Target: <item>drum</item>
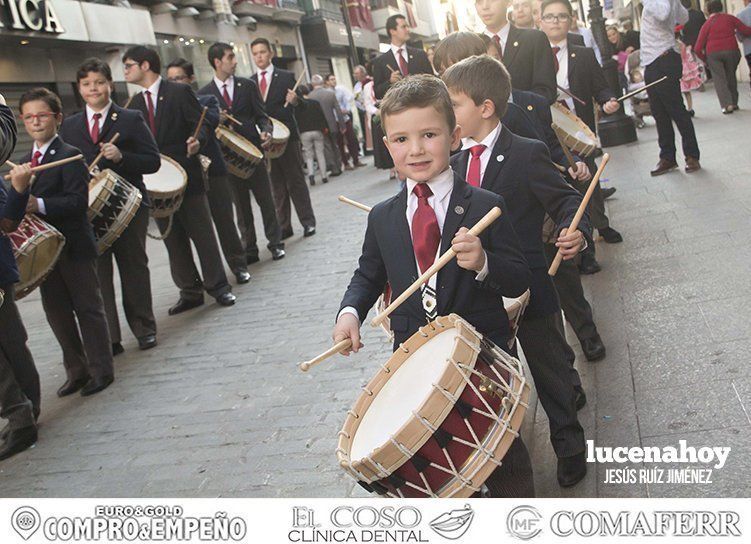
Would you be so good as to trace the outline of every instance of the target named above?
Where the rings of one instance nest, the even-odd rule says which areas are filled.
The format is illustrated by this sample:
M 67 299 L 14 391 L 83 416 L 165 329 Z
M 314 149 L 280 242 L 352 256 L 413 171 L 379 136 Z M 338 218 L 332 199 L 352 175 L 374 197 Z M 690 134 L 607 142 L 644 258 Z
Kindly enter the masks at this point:
M 399 348 L 366 386 L 347 416 L 338 440 L 337 455 L 340 465 L 368 491 L 396 498 L 431 497 L 470 497 L 499 465 L 518 433 L 530 399 L 530 388 L 521 363 L 490 342 L 459 316 L 453 314 L 439 318 L 420 329 Z
M 65 244 L 65 237 L 54 227 L 33 214 L 27 214 L 15 232 L 6 233 L 11 242 L 19 270 L 20 280 L 16 287 L 16 298 L 20 299 L 26 296 L 41 284 L 57 263 Z
M 597 137 L 583 121 L 568 109 L 558 103 L 554 103 L 551 107 L 551 113 L 553 121 L 553 128 L 563 144 L 568 148 L 580 156 L 587 157 L 598 148 L 600 147 L 600 143 Z
M 120 236 L 138 211 L 142 200 L 142 195 L 138 189 L 110 169 L 105 169 L 97 174 L 89 185 L 89 199 L 88 218 L 92 225 L 97 244 L 97 250 L 100 255 L 105 252 Z
M 143 180 L 152 204 L 151 215 L 155 218 L 163 218 L 171 216 L 178 210 L 182 202 L 187 185 L 187 174 L 180 164 L 173 159 L 164 155 L 160 155 L 161 163 L 159 170 L 155 173 L 143 175 Z
M 255 145 L 245 138 L 229 128 L 220 125 L 216 130 L 216 136 L 221 148 L 228 169 L 230 173 L 242 179 L 246 179 L 250 178 L 258 164 L 260 164 L 263 158 L 263 154 Z
M 280 157 L 285 152 L 288 141 L 290 137 L 290 131 L 287 126 L 278 120 L 270 117 L 273 127 L 271 143 L 266 152 L 267 157 L 270 159 L 275 159 Z

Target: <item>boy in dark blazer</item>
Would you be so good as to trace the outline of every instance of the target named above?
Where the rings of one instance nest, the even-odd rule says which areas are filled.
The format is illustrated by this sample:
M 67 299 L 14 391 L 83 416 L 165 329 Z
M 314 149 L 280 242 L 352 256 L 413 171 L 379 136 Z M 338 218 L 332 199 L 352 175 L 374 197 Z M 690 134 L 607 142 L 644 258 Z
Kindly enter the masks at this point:
M 468 186 L 454 174 L 449 166 L 449 150 L 458 143 L 459 131 L 445 86 L 435 76 L 420 75 L 409 77 L 393 86 L 382 102 L 381 114 L 386 134 L 386 143 L 397 167 L 407 178 L 405 188 L 397 195 L 375 206 L 369 215 L 362 256 L 342 301 L 333 335 L 335 343 L 350 337 L 353 347 L 342 353 L 357 352 L 361 348 L 359 328 L 388 281 L 396 297 L 432 264 L 437 255 L 452 247 L 458 255 L 428 282 L 428 290 L 434 290 L 438 316 L 456 312 L 502 349 L 511 335 L 502 297 L 518 297 L 529 287 L 529 270 L 519 246 L 503 200 L 496 195 Z M 534 489 L 529 458 L 521 439 L 516 439 L 502 464 L 485 483 L 493 496 L 533 496 Z M 390 316 L 395 336 L 394 348 L 414 334 L 430 315 L 424 304 L 423 296 L 418 291 Z M 468 229 L 496 205 L 504 214 L 479 237 L 468 234 Z
M 271 62 L 273 54 L 269 41 L 264 38 L 257 38 L 251 44 L 251 51 L 258 70 L 250 78 L 257 85 L 267 113 L 285 125 L 290 130 L 290 137 L 284 152 L 280 157 L 271 160 L 271 185 L 276 208 L 277 217 L 284 238 L 292 236 L 293 232 L 291 218 L 290 199 L 294 205 L 299 220 L 303 227 L 303 237 L 313 236 L 316 231 L 316 221 L 307 184 L 304 177 L 300 138 L 295 114 L 296 110 L 305 108 L 307 103 L 301 100 L 293 90 L 296 82 L 292 72 L 275 67 Z
M 216 96 L 222 108 L 242 123 L 242 126 L 228 123 L 230 127 L 263 151 L 270 143 L 272 127 L 256 84 L 251 80 L 234 76 L 237 63 L 233 47 L 226 43 L 218 42 L 209 47 L 208 60 L 215 74 L 213 80 L 198 91 L 199 96 L 209 94 Z M 235 203 L 238 209 L 238 225 L 246 251 L 248 265 L 259 261 L 259 253 L 250 198 L 251 190 L 261 211 L 265 234 L 273 260 L 279 260 L 285 257 L 284 243 L 272 195 L 270 181 L 264 164 L 259 164 L 249 179 L 242 179 L 230 174 L 230 180 L 235 196 Z
M 68 379 L 56 394 L 62 397 L 80 390 L 82 396 L 94 394 L 108 387 L 114 380 L 112 347 L 96 269 L 97 251 L 92 227 L 87 217 L 89 172 L 83 161 L 76 161 L 38 173 L 27 206 L 27 212 L 37 214 L 60 231 L 65 238 L 65 246 L 59 260 L 40 288 L 43 307 L 48 321 L 63 351 L 63 361 Z M 36 166 L 78 155 L 80 150 L 67 144 L 58 136 L 57 131 L 62 118 L 62 106 L 59 98 L 46 88 L 36 88 L 21 95 L 19 107 L 27 132 L 34 142 L 31 152 L 22 161 Z
M 79 92 L 86 103 L 84 110 L 65 118 L 60 129 L 60 138 L 81 150 L 87 163 L 91 163 L 101 151 L 104 155 L 97 165 L 100 170 L 111 169 L 137 188 L 142 194 L 141 206 L 119 238 L 97 260 L 97 267 L 112 343 L 113 355 L 123 352 L 113 279 L 113 255 L 116 260 L 121 280 L 123 307 L 127 321 L 142 350 L 156 347 L 156 321 L 153 313 L 150 276 L 146 251 L 146 236 L 149 218 L 149 201 L 142 175 L 156 172 L 161 165 L 157 145 L 140 111 L 123 109 L 111 101 L 112 77 L 109 65 L 97 58 L 89 58 L 78 68 L 77 77 Z M 115 133 L 120 134 L 115 144 L 108 143 Z
M 204 122 L 196 139 L 193 135 L 201 116 L 201 108 L 194 92 L 188 85 L 171 82 L 160 77 L 161 61 L 156 52 L 143 46 L 136 46 L 127 50 L 123 57 L 126 81 L 141 86 L 144 90 L 133 98 L 130 108 L 140 110 L 147 122 L 161 152 L 179 163 L 188 175 L 188 183 L 181 206 L 171 218 L 157 218 L 157 224 L 162 234 L 169 232 L 164 241 L 168 251 L 172 277 L 180 292 L 179 301 L 169 309 L 169 315 L 174 315 L 204 304 L 204 289 L 222 306 L 234 305 L 236 298 L 232 293 L 223 267 L 216 237 L 212 225 L 201 166 L 197 153 L 206 140 L 208 128 Z M 195 245 L 201 265 L 202 279 L 194 263 L 191 242 Z
M 578 374 L 573 366 L 575 356 L 565 339 L 558 300 L 553 283 L 547 272 L 547 262 L 543 251 L 542 227 L 545 214 L 549 214 L 560 230 L 556 244 L 566 260 L 573 258 L 590 242 L 588 217 L 584 216 L 577 231 L 568 234 L 567 227 L 571 222 L 581 201 L 581 196 L 565 182 L 551 162 L 548 150 L 542 142 L 516 136 L 500 123 L 511 89 L 508 73 L 501 63 L 487 55 L 466 58 L 451 67 L 443 73 L 463 136 L 463 152 L 452 156 L 452 165 L 461 178 L 471 185 L 480 186 L 504 197 L 508 204 L 510 217 L 532 272 L 530 301 L 521 323 L 518 334 L 534 378 L 540 399 L 550 421 L 551 439 L 558 458 L 558 481 L 564 488 L 578 483 L 586 473 L 584 433 L 576 414 L 577 394 L 584 399 Z

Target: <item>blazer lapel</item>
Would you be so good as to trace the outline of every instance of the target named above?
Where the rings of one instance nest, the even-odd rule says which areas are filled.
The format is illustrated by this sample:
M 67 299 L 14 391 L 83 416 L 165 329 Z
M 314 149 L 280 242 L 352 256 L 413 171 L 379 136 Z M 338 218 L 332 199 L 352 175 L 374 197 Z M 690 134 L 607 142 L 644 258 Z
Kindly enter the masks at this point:
M 77 125 L 81 131 L 83 138 L 92 143 L 95 144 L 97 143 L 92 141 L 86 108 L 85 107 L 81 114 L 81 122 Z
M 501 125 L 501 132 L 498 136 L 490 158 L 485 170 L 481 187 L 485 187 L 486 180 L 492 180 L 496 179 L 506 163 L 506 157 L 508 154 L 508 149 L 511 143 L 511 139 L 510 134 L 507 128 Z
M 471 190 L 462 177 L 454 173 L 454 185 L 447 210 L 443 228 L 440 253 L 441 255 L 450 248 L 451 242 L 460 226 L 470 207 L 470 194 Z M 457 280 L 460 270 L 454 258 L 438 273 L 437 283 L 438 301 L 438 315 L 446 315 L 446 308 L 450 306 L 448 302 L 452 301 L 458 284 Z
M 118 118 L 119 117 L 121 108 L 113 102 L 112 106 L 111 106 L 107 116 L 104 121 L 104 123 L 100 132 L 100 142 L 106 142 L 110 140 L 111 138 L 109 134 Z M 93 143 L 98 144 L 99 142 L 95 142 Z
M 46 164 L 58 160 L 58 151 L 62 144 L 59 136 L 57 136 L 51 143 L 44 155 L 40 164 Z
M 275 91 L 277 86 L 279 85 L 278 80 L 279 74 L 278 69 L 275 68 L 268 86 L 266 95 L 265 99 L 262 95 L 264 102 L 268 102 L 268 98 L 271 96 L 273 91 Z
M 519 38 L 520 32 L 515 26 L 511 25 L 505 47 L 503 53 L 503 62 L 506 66 L 510 66 L 513 62 L 518 52 L 519 46 Z
M 456 174 L 463 180 L 466 180 L 467 170 L 468 169 L 469 151 L 467 150 L 463 150 L 459 152 L 459 156 L 456 162 L 456 167 L 454 170 Z
M 419 277 L 415 255 L 409 225 L 406 217 L 407 203 L 407 191 L 405 187 L 400 194 L 393 208 L 391 220 L 398 231 L 401 244 L 398 250 L 398 254 L 404 255 L 405 259 L 404 264 L 410 279 L 410 284 Z M 407 304 L 412 304 L 418 313 L 418 315 L 423 315 L 424 313 L 420 291 L 419 290 L 407 299 Z
M 168 102 L 165 98 L 169 93 L 169 89 L 168 87 L 169 83 L 164 80 L 163 79 L 159 87 L 155 118 L 155 125 L 157 134 L 156 141 L 161 141 L 158 136 L 162 134 L 164 129 L 162 121 L 165 108 Z
M 235 105 L 240 103 L 239 98 L 240 92 L 241 94 L 243 87 L 243 83 L 239 82 L 237 78 L 234 78 L 234 91 L 232 97 L 232 102 L 233 106 L 229 109 L 233 114 L 236 110 Z M 259 93 L 260 96 L 260 90 Z

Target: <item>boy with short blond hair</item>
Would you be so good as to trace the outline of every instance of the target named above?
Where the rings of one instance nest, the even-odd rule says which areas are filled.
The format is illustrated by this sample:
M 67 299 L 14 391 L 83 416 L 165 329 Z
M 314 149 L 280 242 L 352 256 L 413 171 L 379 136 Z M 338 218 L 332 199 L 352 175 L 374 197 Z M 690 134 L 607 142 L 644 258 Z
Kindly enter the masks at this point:
M 353 347 L 344 351 L 345 356 L 361 347 L 359 327 L 388 282 L 395 298 L 411 285 L 415 278 L 430 267 L 439 254 L 452 247 L 457 254 L 421 291 L 412 296 L 391 315 L 395 348 L 414 334 L 430 315 L 425 297 L 434 296 L 438 315 L 458 314 L 499 347 L 506 346 L 511 335 L 502 297 L 519 297 L 529 286 L 529 270 L 516 238 L 503 199 L 489 192 L 469 186 L 453 172 L 449 164 L 450 151 L 459 141 L 459 131 L 446 87 L 435 76 L 419 75 L 402 79 L 388 91 L 381 105 L 381 117 L 386 136 L 384 140 L 400 173 L 406 177 L 405 188 L 397 195 L 376 205 L 370 213 L 359 265 L 342 300 L 333 336 L 335 343 L 349 337 Z M 528 454 L 521 440 L 516 439 L 501 465 L 485 482 L 492 496 L 533 496 L 534 488 Z M 502 209 L 502 216 L 478 237 L 469 234 L 467 230 L 495 206 Z

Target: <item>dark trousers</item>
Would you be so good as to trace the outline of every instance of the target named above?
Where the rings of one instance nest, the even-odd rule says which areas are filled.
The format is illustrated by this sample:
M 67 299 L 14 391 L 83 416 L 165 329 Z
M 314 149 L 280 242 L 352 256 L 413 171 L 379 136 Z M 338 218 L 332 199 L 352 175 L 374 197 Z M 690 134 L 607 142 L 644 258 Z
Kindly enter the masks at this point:
M 216 229 L 223 255 L 228 266 L 234 273 L 247 270 L 245 251 L 234 219 L 233 196 L 228 175 L 209 176 L 209 189 L 207 194 L 211 215 Z
M 20 407 L 26 405 L 26 400 L 30 401 L 28 405 L 34 415 L 40 414 L 41 393 L 39 376 L 31 353 L 27 345 L 28 335 L 15 302 L 15 295 L 13 286 L 5 287 L 4 301 L 0 308 L 0 405 L 4 411 L 7 407 L 14 414 L 18 409 L 25 414 L 25 408 Z M 20 388 L 24 398 L 21 402 L 19 396 L 15 391 L 16 387 Z M 11 379 L 6 377 L 6 366 L 12 374 Z M 2 418 L 11 419 L 4 414 L 0 414 Z
M 300 223 L 305 227 L 316 227 L 316 221 L 311 202 L 309 190 L 304 175 L 300 141 L 296 139 L 291 139 L 288 144 L 282 156 L 271 161 L 271 184 L 277 218 L 282 232 L 287 233 L 292 232 L 290 199 L 294 205 Z
M 714 75 L 715 90 L 722 109 L 730 106 L 734 106 L 738 104 L 738 91 L 736 73 L 740 60 L 740 50 L 730 50 L 718 51 L 707 54 L 707 63 Z
M 682 73 L 682 64 L 680 55 L 672 50 L 659 57 L 645 68 L 645 84 L 649 84 L 667 75 L 668 79 L 659 84 L 647 89 L 651 112 L 656 122 L 660 152 L 660 158 L 675 162 L 676 155 L 675 136 L 672 122 L 675 123 L 681 135 L 684 156 L 699 159 L 700 154 L 693 124 L 690 115 L 685 107 L 680 90 L 680 80 Z
M 540 401 L 549 419 L 551 442 L 557 457 L 567 457 L 580 453 L 585 450 L 584 432 L 578 420 L 575 404 L 575 386 L 582 386 L 579 377 L 573 366 L 575 355 L 565 339 L 560 311 L 546 316 L 531 318 L 524 316 L 520 325 L 518 336 L 529 366 Z
M 9 360 L 4 352 L 4 350 L 0 349 L 0 417 L 7 420 L 11 431 L 34 425 L 35 421 L 33 410 L 32 403 L 23 392 L 21 387 L 17 381 L 12 367 Z
M 113 280 L 113 255 L 117 265 L 120 277 L 123 309 L 129 326 L 134 335 L 139 338 L 156 333 L 156 321 L 153 313 L 150 274 L 146 249 L 146 236 L 149 219 L 148 207 L 141 206 L 126 229 L 110 248 L 97 258 L 97 270 L 112 343 L 122 341 Z
M 598 182 L 586 209 L 590 219 L 590 223 L 593 228 L 600 229 L 604 229 L 609 227 L 609 220 L 606 214 L 604 199 L 599 181 Z M 593 176 L 598 168 L 594 157 L 590 156 L 583 160 L 587 166 Z M 584 195 L 588 189 L 591 179 L 585 182 L 575 181 L 575 186 L 580 193 Z
M 344 133 L 339 132 L 337 137 L 342 160 L 342 162 L 346 167 L 351 159 L 353 165 L 359 163 L 359 148 L 351 117 L 350 119 L 346 121 Z
M 358 109 L 357 110 L 360 121 L 360 125 L 362 132 L 362 147 L 364 155 L 371 155 L 373 152 L 368 150 L 366 144 L 367 140 L 366 133 L 367 129 L 366 120 L 366 115 L 365 111 Z
M 214 298 L 231 291 L 222 263 L 217 241 L 212 224 L 206 195 L 202 194 L 185 195 L 180 207 L 171 218 L 162 218 L 155 220 L 162 235 L 170 228 L 169 234 L 164 241 L 168 252 L 171 274 L 174 282 L 180 291 L 180 298 L 187 300 L 202 300 L 204 288 Z M 195 246 L 201 266 L 203 281 L 196 267 L 191 247 L 191 240 Z
M 578 267 L 576 263 L 577 259 L 562 261 L 557 273 L 553 279 L 566 320 L 572 327 L 580 343 L 584 340 L 593 338 L 598 332 L 594 322 L 592 309 L 584 294 Z M 547 260 L 552 263 L 558 250 L 554 244 L 545 244 L 544 247 Z
M 233 190 L 235 206 L 237 206 L 238 226 L 247 257 L 257 257 L 259 252 L 250 197 L 251 191 L 261 211 L 265 234 L 268 241 L 267 247 L 271 249 L 284 247 L 281 237 L 281 232 L 272 195 L 268 173 L 263 163 L 258 165 L 250 178 L 245 180 L 230 174 L 230 183 Z
M 506 454 L 502 459 L 502 465 L 494 470 L 484 483 L 488 490 L 489 498 L 530 498 L 535 497 L 535 491 L 532 466 L 528 451 L 522 439 L 518 437 L 513 442 Z
M 58 262 L 40 288 L 43 307 L 49 324 L 63 352 L 63 363 L 69 380 L 78 380 L 86 377 L 101 378 L 114 374 L 111 342 L 96 267 L 95 259 L 74 260 L 64 251 Z
M 751 71 L 751 53 L 745 55 L 745 58 L 750 71 Z

